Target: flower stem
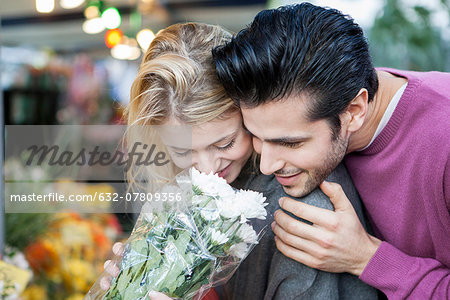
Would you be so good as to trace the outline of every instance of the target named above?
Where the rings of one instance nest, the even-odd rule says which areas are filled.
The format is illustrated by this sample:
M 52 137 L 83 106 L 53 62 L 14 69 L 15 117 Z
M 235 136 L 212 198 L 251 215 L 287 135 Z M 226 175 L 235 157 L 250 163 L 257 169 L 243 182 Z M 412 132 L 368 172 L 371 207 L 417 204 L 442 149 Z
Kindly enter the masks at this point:
M 235 224 L 235 222 L 231 222 L 229 226 L 222 232 L 227 233 L 230 228 Z
M 238 230 L 239 230 L 243 223 L 239 223 L 239 224 L 232 234 L 229 236 L 233 236 L 233 238 L 236 234 Z

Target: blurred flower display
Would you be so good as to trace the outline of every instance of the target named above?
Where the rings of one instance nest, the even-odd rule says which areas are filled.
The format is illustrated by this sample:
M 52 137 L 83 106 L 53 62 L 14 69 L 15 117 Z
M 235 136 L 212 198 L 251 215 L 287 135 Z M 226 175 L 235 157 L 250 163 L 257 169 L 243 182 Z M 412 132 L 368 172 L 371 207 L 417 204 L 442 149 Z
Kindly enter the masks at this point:
M 0 299 L 20 300 L 81 300 L 102 271 L 104 262 L 111 251 L 112 243 L 122 235 L 122 228 L 114 214 L 89 214 L 84 216 L 77 213 L 66 212 L 54 214 L 7 214 L 9 221 L 7 229 L 12 228 L 14 232 L 22 233 L 15 239 L 10 239 L 3 258 L 0 262 Z M 31 277 L 31 283 L 25 287 Z M 29 239 L 25 237 L 30 233 Z
M 122 232 L 116 217 L 112 214 L 90 214 L 85 216 L 75 213 L 59 213 L 52 216 L 46 231 L 24 249 L 24 254 L 34 273 L 33 283 L 24 291 L 21 297 L 23 300 L 44 299 L 60 299 L 71 300 L 82 299 L 84 295 L 89 289 L 103 269 L 103 264 L 114 242 Z

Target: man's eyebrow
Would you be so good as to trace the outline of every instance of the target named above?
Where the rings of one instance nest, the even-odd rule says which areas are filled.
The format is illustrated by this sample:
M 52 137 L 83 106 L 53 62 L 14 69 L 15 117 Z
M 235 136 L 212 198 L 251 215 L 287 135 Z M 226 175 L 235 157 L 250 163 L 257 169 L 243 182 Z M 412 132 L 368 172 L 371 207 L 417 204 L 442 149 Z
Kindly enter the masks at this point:
M 285 136 L 283 137 L 267 139 L 263 139 L 263 141 L 271 143 L 291 143 L 305 141 L 311 138 L 307 136 Z M 245 131 L 253 137 L 260 139 L 260 138 L 255 135 L 243 124 Z
M 211 145 L 213 145 L 222 142 L 222 141 L 236 137 L 239 131 L 239 129 L 237 129 L 237 130 L 225 136 L 210 144 Z M 192 150 L 190 149 L 184 148 L 180 148 L 175 146 L 169 145 L 167 145 L 165 146 L 173 149 L 177 151 L 183 151 Z

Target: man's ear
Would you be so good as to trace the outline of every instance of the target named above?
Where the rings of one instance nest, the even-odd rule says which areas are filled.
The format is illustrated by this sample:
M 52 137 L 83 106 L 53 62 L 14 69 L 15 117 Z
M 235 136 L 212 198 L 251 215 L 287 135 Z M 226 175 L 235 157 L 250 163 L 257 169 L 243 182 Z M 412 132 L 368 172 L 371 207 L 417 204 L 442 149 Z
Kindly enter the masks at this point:
M 366 88 L 362 88 L 354 99 L 350 103 L 347 107 L 342 116 L 341 122 L 346 128 L 348 133 L 353 133 L 359 130 L 362 126 L 367 115 L 368 107 L 368 92 Z

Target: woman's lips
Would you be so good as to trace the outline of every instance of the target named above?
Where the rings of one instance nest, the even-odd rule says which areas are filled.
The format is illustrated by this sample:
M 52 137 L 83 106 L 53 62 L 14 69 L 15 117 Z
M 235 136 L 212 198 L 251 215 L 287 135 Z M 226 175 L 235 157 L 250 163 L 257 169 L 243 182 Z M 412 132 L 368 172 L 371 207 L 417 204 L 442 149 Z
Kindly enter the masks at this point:
M 218 174 L 218 176 L 223 178 L 224 177 L 228 175 L 230 168 L 231 164 L 231 162 L 228 166 L 221 170 Z
M 298 178 L 302 173 L 301 171 L 300 173 L 290 176 L 280 176 L 275 174 L 275 176 L 277 180 L 281 185 L 285 186 L 289 186 L 294 184 Z

